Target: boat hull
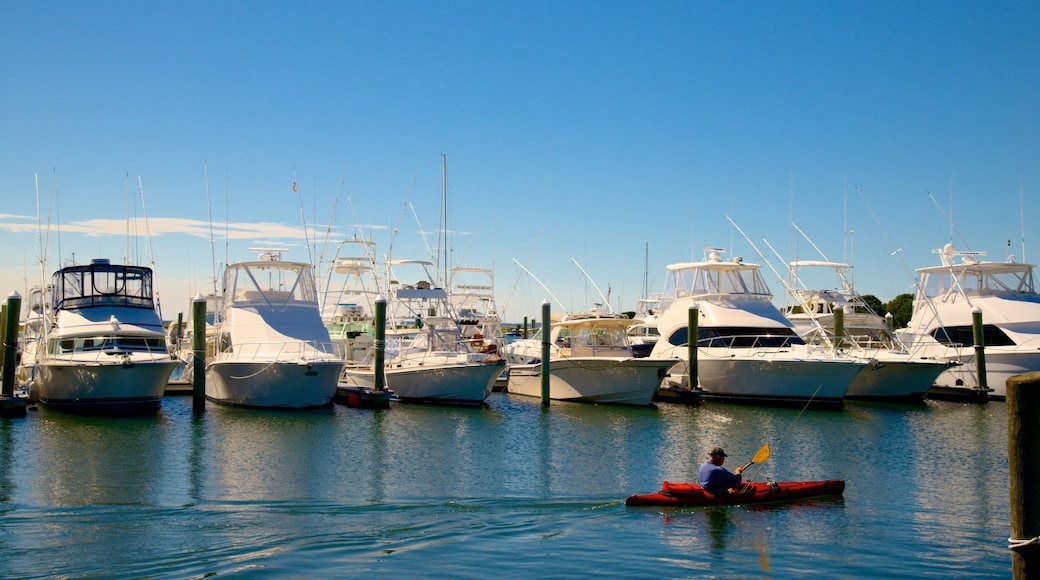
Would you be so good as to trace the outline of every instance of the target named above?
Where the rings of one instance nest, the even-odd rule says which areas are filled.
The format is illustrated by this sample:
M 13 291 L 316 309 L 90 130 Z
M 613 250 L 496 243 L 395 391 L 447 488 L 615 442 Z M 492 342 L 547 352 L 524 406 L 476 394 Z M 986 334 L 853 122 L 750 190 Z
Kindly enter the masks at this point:
M 710 494 L 695 484 L 673 484 L 664 481 L 661 492 L 629 496 L 625 503 L 629 506 L 694 506 L 748 504 L 783 502 L 816 497 L 843 495 L 845 484 L 844 480 L 823 480 L 825 481 L 751 483 L 743 484 L 740 489 L 748 488 L 745 492 L 716 495 Z
M 168 379 L 179 363 L 168 358 L 157 360 L 104 364 L 97 362 L 85 362 L 50 360 L 40 361 L 35 365 L 29 384 L 29 399 L 53 407 L 74 412 L 93 413 L 125 413 L 153 411 L 159 408 Z
M 215 361 L 206 366 L 206 397 L 215 402 L 226 405 L 259 408 L 305 409 L 331 405 L 337 390 L 337 383 L 344 364 L 340 361 L 312 361 L 308 363 L 261 361 Z
M 442 364 L 412 365 L 389 365 L 384 368 L 385 386 L 391 390 L 397 400 L 406 402 L 469 405 L 480 405 L 491 394 L 495 381 L 505 368 L 505 361 L 498 361 Z M 375 374 L 371 367 L 361 368 L 347 368 L 343 374 L 347 383 L 358 387 L 375 388 Z
M 949 368 L 950 364 L 934 361 L 910 360 L 892 360 L 876 359 L 855 376 L 846 393 L 847 399 L 866 400 L 916 402 L 922 401 L 934 383 L 937 377 Z
M 840 406 L 850 384 L 866 364 L 849 360 L 825 360 L 770 357 L 730 358 L 716 358 L 705 356 L 698 359 L 698 382 L 705 398 L 783 405 L 788 404 L 809 404 L 820 407 L 829 406 Z
M 984 351 L 987 383 L 986 387 L 992 389 L 989 393 L 989 397 L 1001 399 L 1006 397 L 1006 383 L 1009 378 L 1016 375 L 1040 370 L 1040 353 L 999 347 L 985 347 Z M 939 375 L 935 382 L 936 387 L 951 389 L 976 389 L 980 387 L 973 348 L 958 349 L 963 356 L 959 358 L 964 364 L 950 368 Z
M 555 400 L 591 403 L 638 405 L 649 405 L 668 370 L 676 361 L 672 359 L 593 357 L 556 359 L 550 361 L 549 398 Z M 541 363 L 525 365 L 515 365 L 510 368 L 507 392 L 524 396 L 541 397 Z

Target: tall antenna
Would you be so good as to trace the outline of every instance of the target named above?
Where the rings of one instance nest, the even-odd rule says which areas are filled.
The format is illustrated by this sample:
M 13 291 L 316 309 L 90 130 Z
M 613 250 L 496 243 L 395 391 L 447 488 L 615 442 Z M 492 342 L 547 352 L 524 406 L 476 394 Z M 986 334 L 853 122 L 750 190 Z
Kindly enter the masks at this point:
M 212 207 L 208 175 L 208 163 L 204 162 L 205 185 L 208 211 L 209 215 L 210 242 L 211 246 L 211 269 L 214 296 L 217 294 L 217 290 L 215 252 L 215 240 L 213 228 Z
M 293 170 L 293 181 L 292 188 L 295 193 L 297 193 L 303 227 L 305 242 L 305 246 L 307 250 L 308 262 L 313 264 L 313 258 L 311 248 L 309 233 L 309 229 L 306 222 L 304 207 L 302 203 L 302 194 L 300 194 L 298 185 L 296 169 L 294 165 Z
M 1028 263 L 1026 257 L 1026 247 L 1024 219 L 1024 207 L 1023 188 L 1022 179 L 1020 176 L 1020 204 L 1021 238 L 1022 236 L 1021 243 L 1022 248 L 1021 263 Z
M 144 220 L 147 238 L 149 245 L 149 259 L 153 272 L 156 268 L 156 261 L 153 242 L 146 210 L 142 179 L 138 176 L 139 191 L 142 208 L 142 217 Z M 156 307 L 161 320 L 162 316 L 158 279 L 158 276 L 153 276 L 153 285 L 156 301 Z
M 443 252 L 443 262 L 440 269 L 443 272 L 442 285 L 447 286 L 448 254 L 448 237 L 447 230 L 448 226 L 447 193 L 446 160 L 446 153 L 442 152 L 442 172 L 441 223 L 442 223 L 440 235 L 438 239 L 439 243 L 438 261 L 440 261 L 440 253 Z

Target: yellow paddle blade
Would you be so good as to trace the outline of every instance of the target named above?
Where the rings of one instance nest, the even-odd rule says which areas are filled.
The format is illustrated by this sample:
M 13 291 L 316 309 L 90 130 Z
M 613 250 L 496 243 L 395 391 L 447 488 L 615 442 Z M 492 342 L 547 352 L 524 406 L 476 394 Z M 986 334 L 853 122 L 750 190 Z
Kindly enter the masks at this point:
M 764 444 L 758 451 L 754 456 L 752 460 L 753 463 L 761 463 L 765 461 L 769 458 L 770 454 L 770 449 L 768 444 Z

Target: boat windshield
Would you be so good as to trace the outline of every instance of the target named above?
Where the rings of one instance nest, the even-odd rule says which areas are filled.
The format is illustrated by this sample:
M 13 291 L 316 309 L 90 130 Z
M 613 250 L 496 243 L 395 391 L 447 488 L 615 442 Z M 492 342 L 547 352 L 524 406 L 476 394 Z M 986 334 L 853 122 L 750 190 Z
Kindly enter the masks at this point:
M 88 265 L 67 267 L 55 273 L 53 277 L 54 299 L 54 309 L 74 309 L 101 306 L 121 306 L 154 309 L 151 268 L 134 266 L 114 265 L 106 263 L 93 263 Z
M 721 263 L 703 267 L 695 267 L 673 270 L 666 283 L 665 294 L 677 297 L 707 295 L 743 295 L 749 297 L 765 297 L 771 299 L 771 292 L 762 277 L 757 266 L 735 263 Z
M 256 262 L 237 264 L 228 268 L 225 277 L 225 296 L 231 297 L 235 303 L 244 302 L 265 303 L 272 306 L 295 302 L 316 303 L 316 290 L 309 265 L 295 262 Z
M 926 298 L 933 298 L 962 293 L 969 296 L 1012 294 L 1034 294 L 1032 267 L 1024 264 L 1003 264 L 987 262 L 971 266 L 957 266 L 941 271 L 929 270 L 922 273 L 921 288 Z

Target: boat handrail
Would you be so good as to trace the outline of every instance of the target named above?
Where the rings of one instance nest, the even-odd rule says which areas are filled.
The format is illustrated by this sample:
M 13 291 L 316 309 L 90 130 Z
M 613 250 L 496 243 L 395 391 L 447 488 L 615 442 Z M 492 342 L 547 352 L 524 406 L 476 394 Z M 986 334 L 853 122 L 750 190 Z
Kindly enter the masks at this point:
M 336 359 L 341 359 L 332 341 L 312 340 L 303 341 L 295 340 L 285 341 L 269 341 L 239 342 L 225 345 L 221 344 L 216 350 L 214 359 L 221 361 L 229 360 L 248 361 L 268 361 L 292 358 L 297 361 L 302 362 Z

